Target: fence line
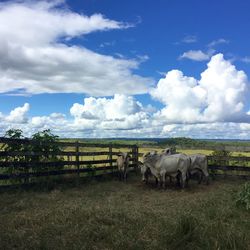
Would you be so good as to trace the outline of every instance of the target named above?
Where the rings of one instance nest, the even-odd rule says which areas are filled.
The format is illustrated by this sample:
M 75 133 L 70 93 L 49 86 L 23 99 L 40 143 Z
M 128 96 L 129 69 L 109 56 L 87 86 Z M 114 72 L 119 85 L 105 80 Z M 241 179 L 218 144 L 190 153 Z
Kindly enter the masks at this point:
M 0 151 L 0 180 L 22 180 L 26 182 L 31 178 L 49 176 L 76 175 L 78 179 L 83 175 L 81 174 L 91 173 L 94 175 L 109 173 L 114 173 L 117 167 L 115 163 L 119 150 L 128 151 L 131 155 L 130 167 L 135 168 L 138 164 L 138 158 L 143 155 L 139 153 L 139 149 L 137 145 L 123 144 L 109 144 L 85 143 L 77 141 L 73 142 L 60 142 L 62 141 L 54 143 L 62 149 L 58 152 L 46 152 L 51 156 L 61 157 L 60 159 L 51 161 L 42 162 L 34 159 L 39 159 L 39 157 L 44 156 L 44 152 L 20 151 L 16 151 L 10 152 Z M 208 167 L 212 175 L 231 175 L 232 174 L 250 178 L 250 157 L 246 156 L 210 156 L 208 158 Z M 201 150 L 205 149 L 241 152 L 250 152 L 250 147 L 234 146 L 217 146 L 215 147 L 210 147 L 198 148 Z M 41 143 L 29 139 L 17 139 L 1 138 L 0 136 L 0 144 L 8 144 L 37 145 Z M 93 160 L 86 159 L 84 160 L 81 158 L 93 156 Z M 90 148 L 100 148 L 100 151 L 96 152 Z M 99 157 L 103 156 L 105 159 L 94 159 L 95 156 Z
M 91 173 L 94 175 L 110 173 L 114 173 L 116 170 L 116 157 L 120 152 L 120 150 L 130 153 L 131 157 L 130 168 L 134 168 L 137 166 L 138 158 L 138 149 L 137 145 L 121 144 L 108 144 L 86 143 L 76 141 L 74 142 L 56 142 L 55 145 L 59 146 L 61 150 L 57 152 L 46 152 L 47 156 L 59 157 L 59 160 L 48 160 L 44 162 L 37 160 L 39 156 L 44 156 L 45 152 L 19 151 L 14 151 L 10 152 L 4 151 L 0 151 L 0 180 L 26 180 L 30 178 L 37 177 L 75 174 L 78 179 L 85 173 Z M 18 139 L 0 138 L 0 144 L 11 145 L 42 145 L 42 143 L 28 139 Z M 83 157 L 93 156 L 93 160 L 87 159 L 80 159 Z M 100 148 L 102 151 L 96 152 L 90 148 Z M 95 155 L 96 156 L 103 159 L 94 159 Z

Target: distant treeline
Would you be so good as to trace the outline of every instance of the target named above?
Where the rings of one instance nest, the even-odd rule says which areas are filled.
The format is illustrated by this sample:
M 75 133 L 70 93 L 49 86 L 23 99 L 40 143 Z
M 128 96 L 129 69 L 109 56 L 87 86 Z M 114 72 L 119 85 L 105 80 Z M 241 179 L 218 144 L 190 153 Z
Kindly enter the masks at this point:
M 72 142 L 78 141 L 83 143 L 87 143 L 94 144 L 92 143 L 101 144 L 118 144 L 135 145 L 139 145 L 137 146 L 146 145 L 156 145 L 158 144 L 157 139 L 144 139 L 122 138 L 100 138 L 102 139 L 92 138 L 94 139 L 88 138 L 83 139 L 75 138 L 63 138 L 65 139 L 60 139 L 60 141 L 64 141 L 69 142 L 74 141 Z
M 212 146 L 210 147 L 221 145 L 225 145 L 231 146 L 229 145 L 238 146 L 250 146 L 250 141 L 232 140 L 216 140 L 195 139 L 183 137 L 179 137 L 177 138 L 173 138 L 159 139 L 156 143 L 160 146 L 167 146 L 165 145 L 172 146 L 180 146 L 195 147 L 199 147 Z
M 197 147 L 201 147 L 212 146 L 210 147 L 221 145 L 226 145 L 231 146 L 229 145 L 238 146 L 250 146 L 250 141 L 236 140 L 223 140 L 217 139 L 219 140 L 213 139 L 215 140 L 205 139 L 195 139 L 183 137 L 179 137 L 175 138 L 107 138 L 99 139 L 95 138 L 91 139 L 92 138 L 81 139 L 77 138 L 73 139 L 61 139 L 61 141 L 74 141 L 78 140 L 80 142 L 89 143 L 112 144 L 112 143 L 119 144 L 129 144 L 133 145 L 135 144 L 139 146 L 157 146 L 161 147 L 168 146 L 174 146 Z

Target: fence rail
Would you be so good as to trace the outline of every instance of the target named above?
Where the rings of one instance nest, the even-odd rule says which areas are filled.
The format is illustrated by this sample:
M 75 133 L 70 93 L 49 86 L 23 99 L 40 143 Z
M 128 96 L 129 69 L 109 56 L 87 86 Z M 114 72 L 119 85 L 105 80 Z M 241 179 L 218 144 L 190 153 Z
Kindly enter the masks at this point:
M 130 168 L 134 168 L 137 164 L 138 160 L 138 149 L 137 145 L 123 144 L 104 144 L 76 142 L 60 142 L 52 143 L 61 149 L 60 150 L 48 152 L 24 151 L 26 150 L 12 151 L 0 151 L 0 180 L 15 181 L 28 182 L 30 178 L 69 175 L 76 175 L 79 179 L 83 174 L 90 173 L 96 175 L 116 172 L 117 167 L 116 162 L 117 156 L 121 151 L 130 153 Z M 26 146 L 31 145 L 41 145 L 41 142 L 33 141 L 29 139 L 18 139 L 0 138 L 0 145 L 22 145 Z M 50 161 L 47 157 L 47 161 L 38 161 L 45 155 L 53 158 Z M 96 153 L 95 150 L 99 150 Z
M 60 158 L 57 160 L 42 161 L 36 160 L 45 155 L 44 152 L 28 151 L 14 151 L 8 152 L 4 151 L 0 151 L 0 180 L 5 181 L 19 180 L 26 183 L 37 178 L 41 177 L 71 175 L 76 175 L 78 179 L 85 174 L 91 174 L 96 175 L 115 172 L 117 167 L 116 163 L 117 156 L 122 150 L 131 154 L 130 167 L 135 168 L 138 164 L 138 158 L 143 155 L 139 153 L 139 149 L 137 145 L 123 144 L 109 144 L 85 143 L 77 141 L 73 142 L 60 142 L 62 141 L 55 143 L 60 149 L 58 152 L 46 152 L 50 156 L 55 156 Z M 212 175 L 237 175 L 249 178 L 250 176 L 250 156 L 209 156 L 208 158 L 208 167 Z M 38 145 L 41 143 L 28 139 L 15 139 L 1 138 L 0 136 L 0 145 Z M 226 146 L 217 146 L 215 147 L 206 147 L 206 149 L 239 152 L 250 152 L 250 147 Z M 200 148 L 202 151 L 204 148 Z
M 250 146 L 239 146 L 227 145 L 223 145 L 205 146 L 179 146 L 181 145 L 175 147 L 178 149 L 182 149 L 197 150 L 202 150 L 219 151 L 237 152 L 250 152 Z

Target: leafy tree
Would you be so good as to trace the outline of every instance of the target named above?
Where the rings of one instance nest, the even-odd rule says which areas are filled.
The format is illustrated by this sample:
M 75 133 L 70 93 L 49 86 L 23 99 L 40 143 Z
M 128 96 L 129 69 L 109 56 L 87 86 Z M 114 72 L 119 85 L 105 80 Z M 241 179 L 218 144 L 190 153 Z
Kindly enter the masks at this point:
M 57 142 L 59 137 L 51 133 L 52 132 L 49 129 L 38 132 L 32 135 L 32 141 L 34 142 L 31 147 L 31 151 L 35 154 L 32 156 L 31 161 L 36 163 L 43 162 L 50 162 L 59 161 L 63 158 L 58 157 L 57 154 L 59 154 L 61 150 Z M 37 171 L 44 170 L 48 170 L 48 167 L 44 167 L 43 165 L 39 166 L 34 166 L 34 170 Z
M 1 161 L 10 162 L 9 166 L 3 169 L 4 173 L 19 175 L 23 173 L 48 171 L 51 169 L 55 170 L 62 169 L 64 166 L 56 166 L 48 167 L 43 164 L 38 163 L 51 162 L 59 162 L 62 158 L 58 157 L 60 150 L 59 146 L 57 142 L 59 137 L 52 134 L 50 130 L 43 130 L 45 131 L 38 132 L 32 135 L 32 143 L 26 143 L 22 141 L 16 140 L 2 144 L 1 151 L 6 151 L 6 156 L 1 156 Z M 12 139 L 22 139 L 24 138 L 22 130 L 18 129 L 11 129 L 5 132 L 4 137 Z M 11 179 L 11 183 L 26 183 L 30 180 L 27 176 L 23 179 L 19 178 L 15 179 Z M 27 151 L 31 154 L 26 155 Z M 50 177 L 46 177 L 47 181 Z
M 22 173 L 26 173 L 28 171 L 27 167 L 24 166 L 20 163 L 25 162 L 26 158 L 22 153 L 26 151 L 27 151 L 27 145 L 22 143 L 19 141 L 12 141 L 14 142 L 7 143 L 3 143 L 1 146 L 1 151 L 5 151 L 7 153 L 6 156 L 1 156 L 1 161 L 10 162 L 9 166 L 3 169 L 3 173 L 5 173 L 13 175 L 13 174 L 18 175 Z M 4 136 L 5 138 L 14 139 L 22 139 L 24 138 L 22 130 L 18 129 L 11 129 L 7 131 L 6 132 Z M 22 183 L 22 179 L 18 178 L 16 179 L 11 179 L 11 183 Z M 12 155 L 14 156 L 8 155 L 12 153 L 17 153 L 19 151 L 20 155 Z M 25 178 L 25 182 L 27 182 L 27 178 Z M 10 164 L 13 163 L 15 164 Z

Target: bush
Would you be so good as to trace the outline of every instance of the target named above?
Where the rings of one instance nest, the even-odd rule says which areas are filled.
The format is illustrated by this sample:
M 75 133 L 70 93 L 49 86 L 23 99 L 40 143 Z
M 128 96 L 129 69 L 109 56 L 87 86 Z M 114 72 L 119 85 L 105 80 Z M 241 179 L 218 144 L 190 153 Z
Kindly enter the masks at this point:
M 224 150 L 217 150 L 213 151 L 211 155 L 213 156 L 222 157 L 228 157 L 232 155 L 232 153 L 228 151 Z M 225 160 L 215 159 L 212 161 L 212 164 L 217 165 L 229 165 L 229 160 Z
M 243 206 L 248 210 L 250 210 L 250 183 L 248 182 L 246 183 L 242 186 L 240 191 L 238 192 L 236 200 L 236 204 L 239 206 Z
M 30 150 L 35 153 L 42 153 L 42 155 L 35 155 L 31 157 L 31 161 L 36 162 L 34 163 L 41 162 L 57 162 L 61 160 L 62 159 L 55 154 L 57 154 L 61 152 L 60 148 L 57 143 L 59 137 L 55 135 L 52 134 L 50 130 L 43 130 L 45 131 L 38 132 L 32 135 L 32 139 L 35 143 L 31 145 L 31 146 Z M 47 170 L 48 170 L 48 167 L 44 167 L 41 163 L 41 166 L 34 166 L 34 171 Z M 58 168 L 59 167 L 55 168 L 58 169 Z
M 20 183 L 28 183 L 32 178 L 27 177 L 19 178 L 20 173 L 21 174 L 27 174 L 30 172 L 45 172 L 51 170 L 58 170 L 63 169 L 63 165 L 49 167 L 41 163 L 50 162 L 58 162 L 63 159 L 57 155 L 61 151 L 57 143 L 58 139 L 58 136 L 52 134 L 50 130 L 45 130 L 40 132 L 35 133 L 32 137 L 32 141 L 36 143 L 25 143 L 18 141 L 14 141 L 10 143 L 5 143 L 1 146 L 0 150 L 1 150 L 7 153 L 7 155 L 0 157 L 0 160 L 3 161 L 10 162 L 9 166 L 3 169 L 3 173 L 11 174 L 12 175 L 16 175 L 18 178 L 12 179 L 9 181 L 13 184 Z M 4 137 L 12 139 L 22 139 L 24 138 L 22 130 L 18 129 L 11 129 L 6 132 Z M 19 152 L 21 155 L 15 155 L 9 156 L 14 152 Z M 47 176 L 41 179 L 48 181 L 51 177 Z M 30 152 L 32 154 L 25 155 L 26 152 Z
M 1 161 L 10 162 L 14 162 L 15 166 L 11 164 L 10 166 L 3 169 L 3 173 L 18 175 L 24 173 L 26 173 L 30 170 L 26 167 L 22 167 L 21 163 L 27 161 L 26 157 L 22 155 L 18 155 L 12 156 L 6 155 L 8 156 L 3 156 L 1 157 Z M 27 145 L 24 144 L 17 141 L 18 142 L 6 143 L 2 144 L 0 148 L 1 151 L 12 153 L 13 152 L 19 152 L 21 153 L 27 151 Z M 11 129 L 7 131 L 6 132 L 4 136 L 5 138 L 16 139 L 22 139 L 24 138 L 22 130 L 18 129 Z M 18 179 L 12 179 L 9 181 L 13 184 L 22 183 L 22 179 L 16 178 Z M 24 182 L 28 182 L 28 178 L 25 178 Z M 20 165 L 18 164 L 16 163 L 20 163 Z

